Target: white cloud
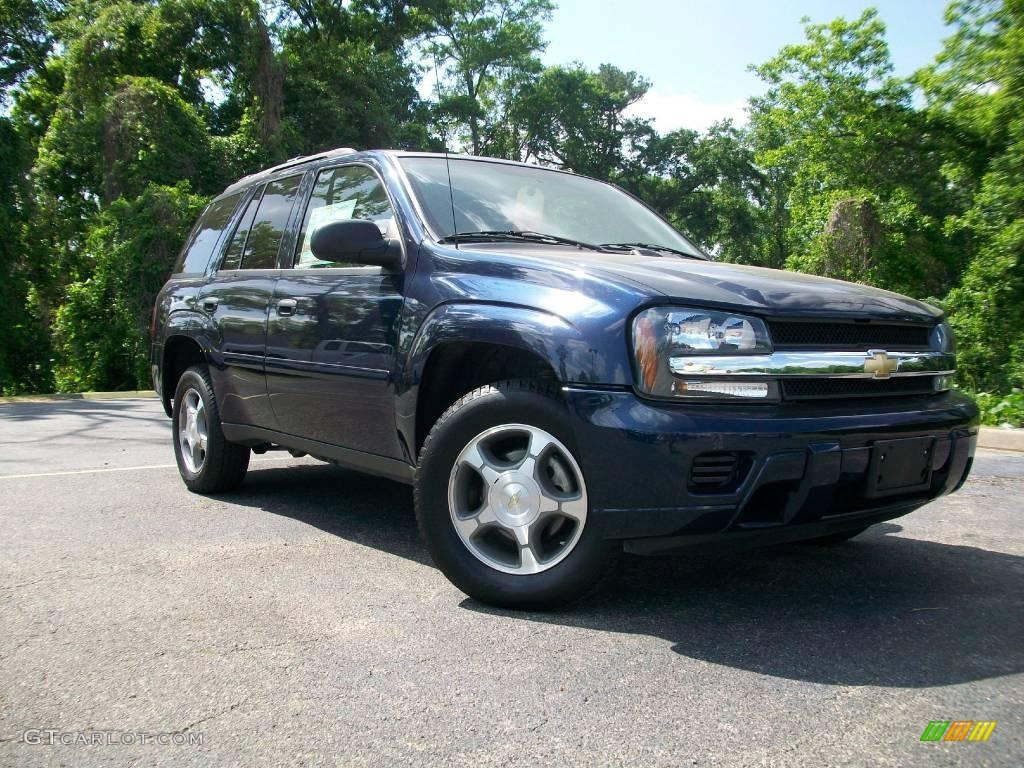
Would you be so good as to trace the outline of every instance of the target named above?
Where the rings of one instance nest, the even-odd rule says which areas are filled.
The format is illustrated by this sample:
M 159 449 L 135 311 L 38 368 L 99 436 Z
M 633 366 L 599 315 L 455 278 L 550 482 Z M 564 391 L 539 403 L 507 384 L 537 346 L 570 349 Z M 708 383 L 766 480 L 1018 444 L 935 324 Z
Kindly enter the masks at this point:
M 661 134 L 680 128 L 687 128 L 701 131 L 706 130 L 712 123 L 730 117 L 738 126 L 747 123 L 746 100 L 738 100 L 723 102 L 706 102 L 691 93 L 680 92 L 673 89 L 666 90 L 654 87 L 636 104 L 630 108 L 629 115 L 638 117 L 653 118 L 655 127 Z

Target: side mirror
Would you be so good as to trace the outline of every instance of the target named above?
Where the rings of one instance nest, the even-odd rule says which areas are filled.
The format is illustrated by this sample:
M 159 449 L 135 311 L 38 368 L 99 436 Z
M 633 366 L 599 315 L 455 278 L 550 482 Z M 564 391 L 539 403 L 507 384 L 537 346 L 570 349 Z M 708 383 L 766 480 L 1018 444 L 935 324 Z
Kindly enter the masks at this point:
M 400 267 L 402 260 L 401 248 L 397 240 L 393 241 L 384 239 L 376 224 L 368 220 L 353 219 L 333 221 L 323 225 L 316 229 L 311 238 L 310 247 L 313 254 L 319 260 L 328 262 L 357 263 L 392 268 Z

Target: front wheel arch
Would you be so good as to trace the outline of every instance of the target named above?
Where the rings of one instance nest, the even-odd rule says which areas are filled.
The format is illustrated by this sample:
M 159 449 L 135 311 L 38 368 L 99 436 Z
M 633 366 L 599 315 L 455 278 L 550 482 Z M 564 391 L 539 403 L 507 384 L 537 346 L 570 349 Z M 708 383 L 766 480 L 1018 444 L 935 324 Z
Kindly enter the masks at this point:
M 417 393 L 415 431 L 415 448 L 418 455 L 431 429 L 447 409 L 464 395 L 482 386 L 496 382 L 515 379 L 534 381 L 553 391 L 559 384 L 558 376 L 547 360 L 526 348 L 478 342 L 450 342 L 438 345 L 431 350 L 424 366 Z

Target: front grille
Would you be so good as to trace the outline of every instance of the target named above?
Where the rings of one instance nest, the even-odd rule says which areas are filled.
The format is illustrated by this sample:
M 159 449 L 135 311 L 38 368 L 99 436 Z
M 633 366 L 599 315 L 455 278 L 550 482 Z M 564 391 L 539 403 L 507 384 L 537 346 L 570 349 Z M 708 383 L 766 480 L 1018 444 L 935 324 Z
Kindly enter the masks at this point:
M 934 376 L 915 376 L 881 380 L 875 379 L 827 379 L 821 378 L 795 379 L 782 382 L 783 397 L 788 400 L 803 400 L 868 397 L 903 396 L 930 394 L 934 391 Z
M 821 349 L 862 349 L 879 348 L 888 350 L 895 349 L 925 349 L 929 347 L 930 326 L 908 325 L 774 320 L 767 322 L 774 349 L 814 348 Z
M 750 467 L 750 458 L 748 454 L 740 452 L 710 452 L 697 455 L 691 463 L 689 486 L 692 493 L 732 493 L 742 484 Z

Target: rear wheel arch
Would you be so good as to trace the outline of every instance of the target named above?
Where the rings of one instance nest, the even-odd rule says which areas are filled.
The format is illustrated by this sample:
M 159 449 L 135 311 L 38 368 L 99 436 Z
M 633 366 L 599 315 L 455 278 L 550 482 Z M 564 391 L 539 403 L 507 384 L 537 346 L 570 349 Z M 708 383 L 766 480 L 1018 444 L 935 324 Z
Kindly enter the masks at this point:
M 200 345 L 194 338 L 184 335 L 175 335 L 165 339 L 161 371 L 161 388 L 162 404 L 166 413 L 170 417 L 172 410 L 171 402 L 179 380 L 184 372 L 191 366 L 208 362 Z

